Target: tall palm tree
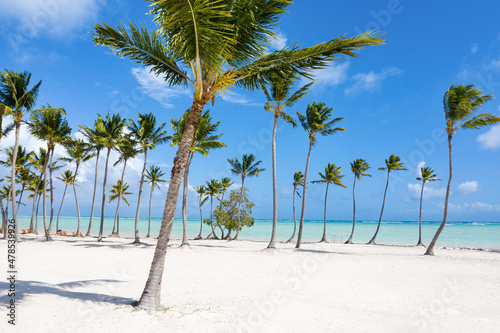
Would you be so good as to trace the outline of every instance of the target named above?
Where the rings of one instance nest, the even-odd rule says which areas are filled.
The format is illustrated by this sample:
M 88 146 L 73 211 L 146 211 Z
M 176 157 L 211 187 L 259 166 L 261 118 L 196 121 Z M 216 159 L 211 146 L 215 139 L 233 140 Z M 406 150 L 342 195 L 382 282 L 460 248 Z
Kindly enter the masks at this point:
M 36 176 L 40 183 L 38 184 L 33 184 L 33 178 L 30 182 L 30 187 L 32 190 L 34 198 L 33 203 L 32 210 L 32 214 L 30 224 L 30 228 L 33 233 L 37 234 L 37 228 L 35 228 L 34 221 L 38 199 L 37 198 L 37 191 L 34 189 L 38 189 L 42 184 L 44 168 L 46 166 L 46 162 L 48 157 L 47 152 L 44 148 L 39 148 L 38 155 L 35 151 L 30 159 L 30 164 L 40 173 Z
M 23 118 L 28 112 L 36 113 L 44 110 L 49 111 L 62 111 L 62 109 L 48 108 L 34 109 L 39 89 L 41 85 L 42 81 L 40 81 L 30 88 L 31 74 L 25 71 L 21 73 L 5 69 L 5 73 L 0 73 L 0 114 L 5 115 L 10 115 L 14 118 L 15 132 L 15 140 L 14 151 L 11 175 L 11 195 L 14 196 L 16 192 L 15 187 L 15 168 L 19 143 L 20 129 Z M 17 219 L 16 200 L 12 200 L 12 212 L 15 225 L 15 239 L 19 242 L 19 229 L 17 223 Z
M 404 163 L 399 161 L 401 160 L 400 156 L 397 156 L 393 154 L 389 158 L 385 160 L 386 167 L 381 167 L 377 169 L 382 170 L 387 170 L 387 178 L 386 185 L 384 193 L 383 202 L 379 219 L 376 231 L 372 239 L 366 244 L 376 244 L 375 240 L 380 228 L 381 222 L 385 204 L 387 189 L 388 189 L 390 172 L 392 171 L 407 170 L 404 166 Z
M 148 225 L 148 229 L 147 236 L 149 239 L 150 235 L 150 231 L 151 211 L 152 197 L 155 186 L 159 189 L 160 189 L 159 183 L 165 182 L 167 181 L 161 178 L 166 174 L 157 166 L 151 165 L 145 176 L 146 179 L 148 184 L 151 184 L 151 188 L 149 202 Z
M 127 161 L 136 157 L 142 151 L 137 148 L 137 144 L 135 141 L 128 139 L 124 139 L 118 146 L 119 159 L 115 162 L 114 166 L 115 166 L 123 161 L 123 167 L 120 181 L 123 183 L 124 179 L 125 170 L 126 170 Z M 117 205 L 114 223 L 112 232 L 111 236 L 119 237 L 119 225 L 118 218 L 121 196 L 117 196 Z
M 452 138 L 454 133 L 459 129 L 477 129 L 486 126 L 496 124 L 500 122 L 500 118 L 490 113 L 486 113 L 476 114 L 480 107 L 494 96 L 490 95 L 483 95 L 482 91 L 474 88 L 473 84 L 465 85 L 458 85 L 453 84 L 445 94 L 443 100 L 446 123 L 446 129 L 448 136 L 449 160 L 449 176 L 444 206 L 443 220 L 426 251 L 425 255 L 434 255 L 434 247 L 436 242 L 446 223 L 449 195 L 453 171 L 452 160 Z
M 220 123 L 221 122 L 212 123 L 212 118 L 210 114 L 210 110 L 207 110 L 200 116 L 197 128 L 194 134 L 188 158 L 187 164 L 184 171 L 183 186 L 182 216 L 183 222 L 183 236 L 181 246 L 188 246 L 187 225 L 187 200 L 189 180 L 189 171 L 191 163 L 195 153 L 197 152 L 206 157 L 208 156 L 210 150 L 224 147 L 227 145 L 217 140 L 224 134 L 215 134 Z M 185 129 L 185 125 L 190 111 L 188 109 L 179 120 L 171 119 L 171 125 L 174 133 L 170 139 L 172 146 L 179 146 Z
M 108 201 L 111 202 L 116 199 L 121 200 L 119 201 L 123 200 L 129 207 L 130 205 L 125 196 L 126 195 L 134 194 L 131 192 L 127 192 L 129 186 L 126 182 L 124 183 L 123 184 L 122 180 L 117 180 L 117 183 L 112 185 L 112 188 L 108 191 L 112 194 L 108 197 Z M 116 218 L 114 219 L 117 219 L 119 224 L 119 213 L 117 209 Z
M 94 128 L 90 128 L 85 126 L 81 126 L 81 133 L 86 137 L 89 149 L 94 153 L 96 157 L 96 161 L 94 175 L 94 181 L 92 202 L 88 228 L 87 232 L 85 236 L 87 237 L 91 235 L 91 231 L 94 211 L 96 195 L 98 175 L 98 169 L 100 153 L 104 146 L 100 139 L 101 136 L 99 131 L 100 125 L 99 125 L 102 120 L 102 116 L 98 115 L 98 119 L 94 121 Z
M 208 200 L 207 192 L 207 188 L 202 185 L 200 186 L 195 187 L 195 191 L 197 192 L 199 200 L 200 220 L 201 220 L 200 227 L 200 231 L 199 235 L 194 240 L 198 240 L 202 239 L 203 216 L 202 211 L 202 207 L 204 203 Z
M 259 165 L 263 162 L 261 161 L 255 161 L 255 157 L 252 153 L 251 155 L 243 154 L 241 163 L 237 158 L 232 159 L 228 159 L 229 164 L 230 162 L 231 167 L 229 170 L 235 175 L 240 176 L 242 180 L 241 191 L 239 200 L 238 204 L 237 217 L 238 225 L 237 232 L 233 240 L 237 240 L 239 234 L 240 224 L 240 215 L 241 203 L 243 198 L 244 184 L 245 178 L 255 176 L 257 179 L 259 173 L 266 169 L 259 169 Z
M 211 214 L 210 218 L 212 230 L 212 233 L 206 238 L 210 238 L 212 237 L 217 239 L 217 237 L 215 233 L 215 226 L 213 220 L 213 197 L 218 198 L 217 194 L 221 194 L 221 183 L 217 180 L 212 178 L 209 182 L 207 179 L 205 187 L 206 189 L 206 196 L 210 196 L 211 206 L 210 210 Z
M 324 227 L 322 239 L 321 238 L 320 242 L 327 242 L 326 237 L 326 227 L 327 197 L 329 185 L 332 184 L 346 188 L 348 188 L 342 182 L 342 178 L 346 175 L 342 175 L 341 167 L 337 166 L 334 164 L 329 163 L 325 168 L 325 173 L 317 172 L 320 176 L 321 180 L 312 181 L 312 183 L 317 183 L 326 184 L 325 198 L 324 211 Z
M 66 191 L 68 186 L 74 186 L 75 184 L 76 179 L 73 173 L 69 170 L 65 170 L 64 172 L 60 174 L 61 176 L 55 178 L 63 182 L 65 185 L 61 202 L 60 208 L 58 212 L 56 223 L 56 232 L 59 232 L 59 221 L 60 215 L 65 197 Z
M 148 149 L 155 149 L 157 145 L 164 143 L 168 140 L 167 131 L 162 129 L 166 126 L 166 123 L 157 126 L 157 121 L 155 116 L 151 113 L 147 114 L 138 114 L 138 123 L 133 122 L 130 118 L 128 128 L 131 132 L 130 134 L 134 140 L 138 143 L 144 153 L 144 162 L 139 185 L 138 199 L 135 220 L 135 238 L 134 243 L 136 244 L 140 243 L 138 224 L 144 178 L 146 170 L 147 158 Z
M 316 136 L 319 135 L 326 136 L 335 134 L 340 131 L 345 131 L 345 128 L 341 127 L 334 127 L 338 122 L 344 119 L 344 117 L 331 118 L 334 116 L 332 114 L 333 108 L 325 106 L 325 103 L 319 103 L 315 101 L 311 104 L 309 102 L 306 111 L 306 115 L 299 113 L 297 113 L 300 122 L 303 128 L 307 132 L 309 139 L 309 147 L 304 176 L 301 213 L 297 242 L 295 247 L 300 248 L 302 238 L 303 224 L 305 212 L 306 193 L 308 172 L 311 150 L 317 141 Z
M 187 162 L 193 136 L 203 108 L 210 101 L 214 102 L 216 94 L 226 93 L 234 84 L 250 90 L 259 88 L 261 82 L 277 76 L 287 76 L 296 72 L 307 76 L 310 70 L 325 67 L 330 61 L 339 60 L 344 55 L 355 57 L 358 50 L 363 47 L 381 44 L 383 40 L 370 31 L 351 38 L 340 37 L 312 47 L 299 49 L 296 45 L 268 54 L 269 43 L 276 37 L 277 23 L 291 2 L 279 0 L 230 0 L 184 1 L 167 0 L 154 2 L 149 13 L 160 29 L 150 31 L 144 24 L 136 25 L 130 23 L 130 29 L 120 25 L 115 29 L 105 24 L 95 26 L 94 39 L 95 44 L 108 46 L 119 56 L 128 58 L 151 68 L 156 75 L 162 75 L 169 85 L 192 86 L 194 90 L 193 100 L 185 131 L 173 165 L 160 233 L 149 277 L 137 306 L 150 309 L 160 307 L 160 290 L 167 246 L 175 214 L 176 203 L 181 180 Z
M 74 175 L 73 188 L 75 200 L 77 211 L 78 221 L 76 233 L 77 238 L 80 234 L 80 227 L 81 225 L 80 210 L 78 202 L 78 198 L 76 188 L 76 184 L 78 175 L 78 171 L 81 164 L 89 160 L 95 156 L 88 148 L 86 143 L 81 139 L 75 139 L 67 142 L 65 146 L 66 152 L 69 157 L 64 157 L 60 160 L 71 163 L 75 163 L 75 170 Z
M 359 159 L 357 159 L 350 163 L 351 169 L 354 175 L 353 190 L 353 225 L 351 233 L 349 239 L 344 243 L 347 244 L 352 244 L 352 240 L 355 226 L 355 214 L 356 210 L 355 205 L 355 191 L 356 179 L 362 180 L 361 176 L 366 176 L 371 177 L 371 175 L 366 173 L 370 167 L 370 165 L 363 159 L 357 158 Z
M 302 172 L 298 171 L 299 172 L 295 172 L 293 178 L 294 180 L 292 184 L 293 186 L 293 194 L 292 192 L 293 198 L 293 206 L 294 230 L 292 236 L 287 241 L 287 243 L 293 243 L 296 231 L 296 224 L 295 203 L 295 196 L 298 195 L 300 199 L 300 197 L 301 197 L 297 187 L 299 186 L 303 186 L 304 182 L 304 176 Z
M 123 141 L 123 130 L 126 124 L 119 114 L 113 114 L 111 117 L 108 113 L 105 118 L 99 116 L 100 121 L 98 125 L 99 140 L 107 150 L 103 182 L 103 194 L 101 208 L 101 216 L 99 232 L 97 241 L 101 243 L 103 236 L 103 232 L 105 211 L 106 189 L 109 157 L 111 150 L 116 149 L 117 145 Z
M 421 175 L 421 176 L 416 178 L 416 180 L 422 181 L 421 194 L 420 199 L 419 220 L 419 237 L 418 241 L 417 246 L 426 246 L 422 243 L 422 239 L 421 234 L 422 236 L 421 227 L 421 222 L 422 204 L 424 187 L 426 182 L 440 181 L 439 180 L 441 179 L 437 179 L 437 175 L 433 172 L 435 171 L 429 167 L 421 167 L 420 171 Z
M 294 92 L 292 91 L 298 78 L 297 74 L 293 74 L 287 77 L 276 77 L 272 78 L 269 84 L 270 93 L 264 83 L 262 87 L 267 99 L 265 106 L 266 111 L 273 112 L 274 120 L 272 135 L 272 166 L 273 188 L 273 222 L 271 239 L 268 248 L 276 249 L 275 244 L 277 228 L 277 196 L 276 161 L 276 141 L 275 141 L 277 125 L 280 118 L 286 123 L 290 124 L 295 128 L 297 125 L 296 121 L 290 115 L 284 111 L 284 107 L 293 107 L 301 98 L 307 94 L 307 90 L 314 82 L 307 84 Z

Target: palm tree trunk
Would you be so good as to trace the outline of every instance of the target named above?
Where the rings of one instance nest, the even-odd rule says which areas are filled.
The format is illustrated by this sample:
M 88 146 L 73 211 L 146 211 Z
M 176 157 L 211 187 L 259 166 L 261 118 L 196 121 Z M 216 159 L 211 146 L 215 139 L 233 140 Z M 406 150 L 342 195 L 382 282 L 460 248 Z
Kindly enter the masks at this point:
M 97 241 L 100 242 L 102 241 L 103 235 L 104 216 L 105 212 L 106 189 L 106 187 L 107 176 L 109 156 L 112 148 L 108 148 L 105 165 L 105 170 L 103 182 L 103 192 L 101 210 L 101 216 L 100 227 Z
M 161 285 L 167 247 L 173 223 L 176 207 L 176 203 L 180 186 L 192 143 L 194 133 L 198 125 L 198 121 L 202 111 L 203 107 L 208 101 L 203 99 L 194 99 L 191 109 L 186 122 L 185 128 L 172 168 L 171 175 L 160 231 L 149 275 L 144 290 L 138 303 L 138 307 L 148 309 L 160 309 Z
M 355 226 L 355 190 L 356 178 L 357 178 L 355 174 L 354 178 L 353 189 L 353 224 L 351 233 L 349 239 L 343 244 L 352 244 L 352 240 Z
M 49 171 L 50 189 L 50 201 L 51 205 L 50 214 L 49 233 L 51 232 L 51 228 L 53 220 L 54 214 L 54 204 L 53 185 L 53 175 L 52 177 L 53 172 L 52 168 L 54 151 L 55 148 L 51 148 L 52 151 L 51 156 L 49 167 Z
M 7 204 L 5 208 L 5 222 L 2 226 L 3 229 L 4 239 L 8 239 L 8 230 L 7 226 L 8 222 L 8 216 L 9 204 L 7 201 Z
M 194 239 L 197 240 L 202 239 L 202 230 L 203 224 L 202 207 L 202 197 L 200 194 L 199 203 L 200 217 L 201 221 L 200 226 L 200 232 L 198 236 Z
M 139 244 L 140 242 L 139 237 L 138 222 L 140 210 L 141 201 L 144 178 L 146 168 L 147 160 L 147 148 L 145 148 L 144 155 L 144 163 L 140 181 L 138 198 L 138 202 L 136 211 L 135 224 L 135 239 L 133 243 L 135 244 Z
M 118 217 L 120 204 L 121 198 L 121 192 L 117 199 L 117 204 L 115 218 L 114 222 L 113 229 L 111 236 L 118 237 L 119 237 L 118 228 Z M 123 184 L 125 169 L 126 169 L 127 159 L 125 159 L 121 177 L 121 185 L 123 188 Z
M 2 228 L 4 232 L 4 239 L 7 239 L 7 233 L 5 232 L 7 223 L 7 216 L 5 215 L 5 211 L 3 203 L 3 199 L 1 197 L 0 199 L 0 207 L 2 218 Z
M 91 208 L 88 231 L 85 236 L 90 236 L 91 234 L 92 223 L 94 210 L 96 194 L 97 183 L 98 177 L 98 164 L 99 160 L 100 150 L 97 150 L 96 160 L 95 171 L 94 187 L 93 192 L 93 196 Z
M 39 205 L 41 197 L 41 195 L 38 195 L 38 198 L 36 206 L 36 210 L 35 225 L 35 234 L 38 234 L 38 219 L 39 209 Z
M 272 135 L 272 166 L 273 188 L 273 217 L 272 234 L 270 242 L 267 248 L 276 248 L 275 243 L 276 239 L 277 227 L 277 190 L 276 167 L 276 144 L 275 139 L 278 120 L 278 115 L 276 112 L 274 115 L 274 123 Z
M 444 211 L 443 220 L 427 249 L 424 255 L 434 255 L 434 247 L 436 242 L 438 238 L 445 226 L 447 219 L 447 215 L 449 196 L 453 171 L 452 160 L 452 133 L 448 135 L 449 158 L 449 177 L 446 194 L 445 198 Z
M 294 230 L 292 236 L 288 239 L 286 243 L 290 243 L 294 242 L 294 238 L 296 231 L 296 222 L 295 205 L 295 199 L 296 187 L 294 184 L 293 195 L 293 212 L 294 226 Z
M 377 228 L 375 233 L 371 240 L 366 244 L 370 244 L 374 245 L 376 244 L 375 241 L 377 235 L 379 231 L 382 217 L 385 204 L 387 190 L 388 188 L 390 171 L 388 170 L 387 176 L 387 180 L 385 190 L 383 199 L 383 203 L 379 219 Z
M 16 195 L 15 189 L 16 181 L 15 182 L 16 174 L 16 167 L 17 155 L 19 144 L 20 129 L 21 123 L 21 119 L 15 119 L 15 143 L 14 147 L 12 160 L 11 179 L 11 186 L 10 193 L 8 197 L 8 202 L 12 197 L 12 211 L 15 229 L 15 239 L 17 243 L 20 240 L 19 235 L 19 230 L 17 220 L 16 199 L 15 201 Z M 9 204 L 9 202 L 6 203 Z
M 34 229 L 34 220 L 36 211 L 37 203 L 37 197 L 39 196 L 37 193 L 38 190 L 43 179 L 43 171 L 40 176 L 40 179 L 36 187 L 33 198 L 32 217 L 31 216 L 30 228 L 33 232 Z M 34 232 L 35 234 L 38 232 Z M 36 228 L 35 229 L 36 231 Z
M 59 219 L 65 197 L 66 191 L 68 186 L 66 183 L 62 198 L 60 208 L 58 212 L 58 214 L 56 222 L 56 233 L 59 232 Z
M 45 236 L 47 241 L 52 241 L 47 224 L 47 211 L 46 206 L 47 184 L 47 171 L 46 164 L 48 163 L 45 163 L 44 171 L 43 176 L 43 190 L 42 194 L 43 198 L 42 205 L 43 203 L 43 220 Z M 50 156 L 50 149 L 47 149 L 47 152 Z M 49 156 L 48 155 L 45 162 L 47 162 Z
M 425 181 L 423 181 L 422 184 L 420 201 L 419 218 L 419 237 L 418 241 L 417 246 L 424 246 L 423 242 L 422 244 L 421 235 L 422 235 L 421 230 L 421 217 L 422 209 L 423 193 L 424 189 Z
M 152 197 L 153 192 L 154 188 L 154 184 L 152 181 L 151 188 L 149 201 L 149 205 L 148 222 L 148 229 L 147 236 L 145 237 L 149 238 L 150 236 L 151 215 Z
M 23 195 L 25 189 L 25 185 L 23 183 L 22 188 L 20 193 L 19 206 L 18 204 L 16 215 L 19 213 L 19 208 L 20 208 Z
M 306 195 L 307 179 L 308 170 L 312 146 L 312 142 L 310 141 L 309 149 L 307 158 L 306 163 L 304 178 L 303 189 L 302 203 L 301 212 L 301 219 L 300 217 L 298 236 L 297 242 L 295 248 L 300 248 L 301 241 L 302 237 L 303 225 L 305 210 Z
M 237 241 L 239 233 L 240 229 L 240 214 L 241 204 L 243 196 L 244 186 L 244 177 L 242 177 L 242 184 L 241 188 L 239 202 L 238 201 L 237 219 L 238 223 L 237 227 L 237 231 L 235 237 L 232 239 Z
M 181 247 L 184 246 L 189 246 L 188 238 L 187 233 L 187 200 L 189 180 L 189 170 L 191 162 L 193 157 L 193 153 L 191 152 L 190 151 L 187 164 L 184 172 L 183 183 L 183 191 L 182 210 L 183 232 Z
M 73 183 L 73 187 L 75 199 L 76 206 L 77 210 L 78 222 L 76 234 L 76 237 L 78 237 L 80 232 L 81 219 L 80 218 L 80 212 L 77 194 L 76 187 L 76 178 L 78 174 L 79 164 L 76 165 L 76 166 L 74 178 L 75 178 L 75 181 Z
M 320 242 L 324 242 L 328 243 L 326 239 L 326 221 L 327 203 L 327 196 L 329 183 L 327 183 L 325 195 L 324 213 L 324 225 L 323 236 Z

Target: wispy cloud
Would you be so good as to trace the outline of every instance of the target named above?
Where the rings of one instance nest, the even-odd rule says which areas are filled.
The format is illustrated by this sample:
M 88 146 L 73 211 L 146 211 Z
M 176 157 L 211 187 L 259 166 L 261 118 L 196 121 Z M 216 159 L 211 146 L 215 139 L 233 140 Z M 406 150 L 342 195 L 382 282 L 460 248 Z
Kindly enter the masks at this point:
M 475 54 L 479 49 L 479 45 L 476 43 L 472 43 L 470 48 L 470 52 L 471 54 Z
M 231 103 L 247 106 L 263 106 L 263 103 L 258 103 L 252 100 L 241 94 L 237 93 L 233 91 L 229 91 L 228 93 L 224 94 L 223 99 L 225 101 Z
M 359 73 L 353 76 L 350 80 L 354 81 L 352 85 L 344 90 L 345 95 L 355 95 L 360 93 L 364 91 L 375 91 L 380 89 L 383 81 L 390 77 L 395 76 L 402 74 L 401 70 L 395 67 L 388 67 L 377 73 L 378 72 L 371 71 L 367 73 Z
M 440 188 L 440 189 L 429 186 L 431 184 L 426 184 L 424 187 L 423 199 L 445 198 L 446 190 L 445 188 Z M 419 200 L 420 199 L 421 191 L 421 183 L 413 184 L 409 183 L 411 184 L 406 185 L 411 198 L 415 200 Z
M 482 134 L 477 137 L 476 141 L 480 143 L 480 147 L 484 149 L 491 149 L 495 150 L 499 148 L 500 148 L 500 125 L 496 125 L 491 127 L 488 131 Z
M 467 195 L 478 191 L 479 189 L 478 185 L 478 181 L 474 180 L 472 181 L 467 181 L 459 185 L 454 193 L 460 195 Z
M 286 46 L 287 42 L 287 38 L 284 33 L 278 32 L 280 33 L 277 33 L 276 39 L 271 40 L 271 45 L 270 45 L 272 50 L 280 50 L 284 48 Z
M 491 212 L 496 211 L 500 211 L 500 204 L 493 204 L 485 203 L 478 201 L 470 203 L 465 201 L 462 205 L 449 203 L 449 209 L 453 211 L 459 212 L 470 211 L 487 211 Z M 443 207 L 443 203 L 438 206 Z
M 347 80 L 348 76 L 348 70 L 350 66 L 350 61 L 344 61 L 346 62 L 339 63 L 332 66 L 317 70 L 313 72 L 315 83 L 313 88 L 330 87 L 336 86 L 343 83 Z M 310 82 L 308 79 L 303 79 L 303 84 Z

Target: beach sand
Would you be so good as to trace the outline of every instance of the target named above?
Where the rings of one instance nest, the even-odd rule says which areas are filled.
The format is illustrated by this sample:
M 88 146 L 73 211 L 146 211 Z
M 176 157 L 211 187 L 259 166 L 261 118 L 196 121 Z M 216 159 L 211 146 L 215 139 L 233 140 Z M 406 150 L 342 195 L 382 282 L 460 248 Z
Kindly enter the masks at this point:
M 54 236 L 56 241 L 47 244 L 41 236 L 23 235 L 24 242 L 18 244 L 18 280 L 16 284 L 16 328 L 8 326 L 5 307 L 9 299 L 6 295 L 7 281 L 0 282 L 2 314 L 0 321 L 0 331 L 37 332 L 342 332 L 500 332 L 500 253 L 437 248 L 435 257 L 423 256 L 424 248 L 406 247 L 328 244 L 303 244 L 301 250 L 295 250 L 291 244 L 278 244 L 278 251 L 262 251 L 268 244 L 263 242 L 202 240 L 192 242 L 191 249 L 179 249 L 179 241 L 173 240 L 168 248 L 162 291 L 163 311 L 145 311 L 136 309 L 130 304 L 139 298 L 147 278 L 156 240 L 143 240 L 143 246 L 131 245 L 132 239 L 105 239 L 103 243 L 97 243 L 95 238 L 78 238 Z M 6 273 L 7 245 L 2 239 L 0 247 L 1 268 Z

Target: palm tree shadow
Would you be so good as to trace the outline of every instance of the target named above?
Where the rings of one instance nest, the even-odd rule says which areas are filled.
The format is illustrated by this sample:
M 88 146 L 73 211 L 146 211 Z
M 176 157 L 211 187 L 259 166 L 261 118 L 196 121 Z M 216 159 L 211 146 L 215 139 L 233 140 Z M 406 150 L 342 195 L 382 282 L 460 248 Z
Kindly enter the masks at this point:
M 123 244 L 111 243 L 102 242 L 96 243 L 98 242 L 91 242 L 93 243 L 87 242 L 89 243 L 81 243 L 73 244 L 73 246 L 77 246 L 89 248 L 100 247 L 108 247 L 116 249 L 131 248 L 148 248 L 154 246 L 154 244 L 142 243 L 144 242 L 138 243 L 127 243 Z
M 73 291 L 69 289 L 74 288 L 92 285 L 101 286 L 104 284 L 120 283 L 124 281 L 108 279 L 100 279 L 96 280 L 89 280 L 75 281 L 57 284 L 50 284 L 40 281 L 36 281 L 16 280 L 15 301 L 21 303 L 24 301 L 28 301 L 29 295 L 37 295 L 50 294 L 71 299 L 78 299 L 84 301 L 88 301 L 102 303 L 110 303 L 120 305 L 132 304 L 135 300 L 130 298 L 126 298 L 102 293 L 83 292 Z M 6 291 L 0 298 L 0 306 L 6 306 L 10 303 L 11 299 Z M 10 287 L 10 283 L 4 282 L 0 282 L 0 290 L 4 290 L 8 291 Z

